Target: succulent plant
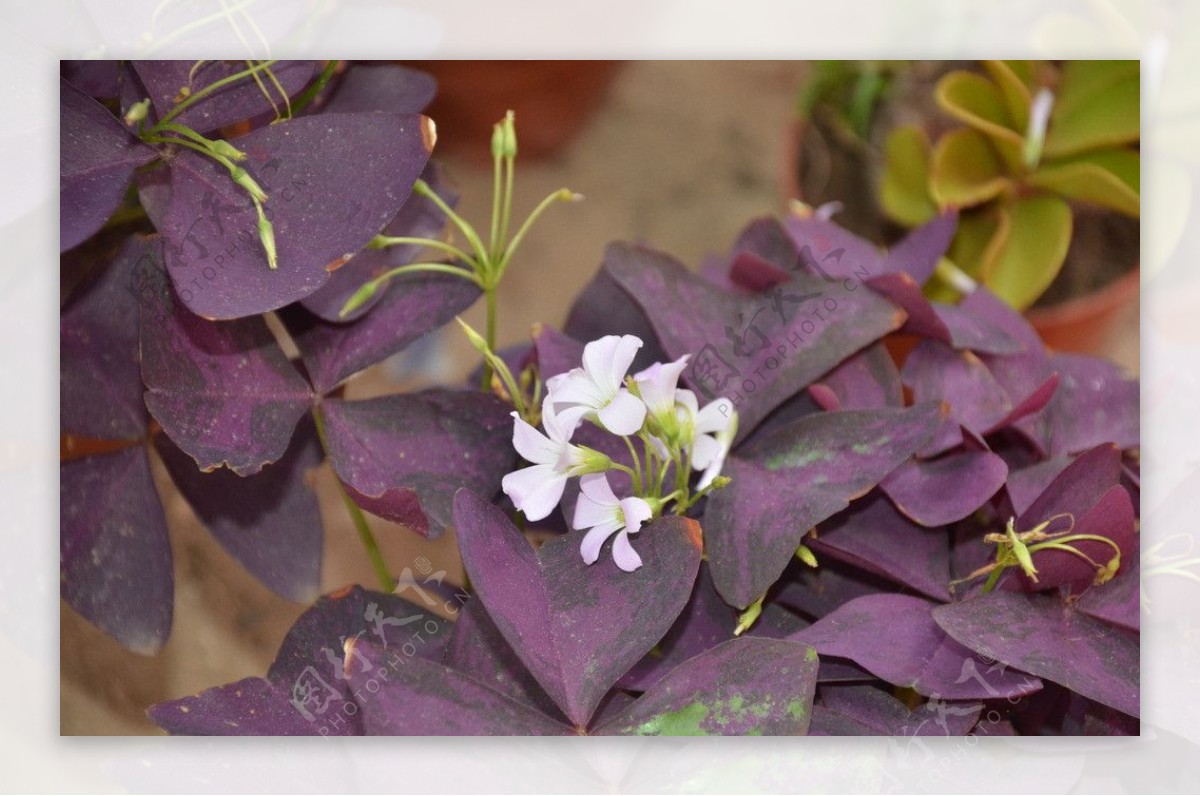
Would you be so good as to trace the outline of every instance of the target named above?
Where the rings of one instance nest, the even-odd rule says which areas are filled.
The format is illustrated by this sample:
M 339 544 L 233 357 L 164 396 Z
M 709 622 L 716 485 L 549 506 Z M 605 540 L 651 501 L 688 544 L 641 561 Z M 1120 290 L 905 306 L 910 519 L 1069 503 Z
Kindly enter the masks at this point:
M 963 126 L 951 128 L 931 143 L 927 130 L 915 125 L 896 126 L 886 137 L 884 171 L 877 188 L 880 204 L 889 218 L 908 227 L 918 226 L 946 209 L 960 210 L 960 227 L 947 255 L 949 262 L 1020 310 L 1039 298 L 1060 271 L 1072 239 L 1074 203 L 1086 203 L 1136 218 L 1139 214 L 1140 67 L 1138 61 L 1087 61 L 1061 62 L 983 61 L 983 73 L 958 69 L 943 76 L 936 88 L 937 104 Z

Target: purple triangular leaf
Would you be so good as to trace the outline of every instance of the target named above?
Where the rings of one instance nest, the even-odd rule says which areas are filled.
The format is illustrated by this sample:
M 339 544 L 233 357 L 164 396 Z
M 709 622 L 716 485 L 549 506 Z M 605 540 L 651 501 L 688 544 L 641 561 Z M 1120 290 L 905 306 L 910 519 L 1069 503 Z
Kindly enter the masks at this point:
M 1140 579 L 1141 570 L 1140 551 L 1136 546 L 1127 554 L 1123 554 L 1120 568 L 1116 576 L 1108 583 L 1086 589 L 1075 604 L 1076 609 L 1082 613 L 1136 633 L 1140 631 L 1141 600 Z
M 102 227 L 120 203 L 135 169 L 157 157 L 155 150 L 138 140 L 102 105 L 65 80 L 60 80 L 60 250 L 65 251 L 81 243 Z
M 947 601 L 951 598 L 947 585 L 951 579 L 949 568 L 949 537 L 945 531 L 922 528 L 901 515 L 883 495 L 875 494 L 859 501 L 820 525 L 816 536 L 804 541 L 820 558 L 826 555 L 887 578 L 937 600 Z
M 881 481 L 881 488 L 904 515 L 921 525 L 932 528 L 950 524 L 968 516 L 985 504 L 1004 485 L 1008 472 L 1007 466 L 1002 458 L 993 453 L 984 451 L 968 451 L 948 454 L 932 460 L 909 460 Z
M 155 442 L 173 481 L 204 525 L 236 560 L 275 593 L 296 602 L 310 603 L 319 592 L 323 540 L 322 525 L 316 495 L 308 484 L 307 471 L 320 465 L 324 457 L 310 421 L 302 422 L 283 457 L 254 475 L 242 477 L 222 468 L 208 474 L 198 469 L 194 460 L 161 435 Z
M 689 601 L 671 628 L 653 650 L 624 675 L 618 683 L 622 688 L 637 691 L 645 691 L 679 664 L 706 651 L 731 638 L 736 625 L 736 616 L 715 590 L 708 565 L 702 564 Z
M 901 372 L 904 383 L 911 387 L 914 401 L 944 400 L 950 404 L 953 419 L 963 426 L 981 434 L 992 428 L 1012 410 L 1008 395 L 981 360 L 969 351 L 956 351 L 945 345 L 931 341 L 924 341 L 910 353 Z
M 61 60 L 60 65 L 60 77 L 78 88 L 88 96 L 96 98 L 109 98 L 116 97 L 118 93 L 120 61 L 114 60 Z
M 397 394 L 361 401 L 328 400 L 321 406 L 327 427 L 329 458 L 337 476 L 358 495 L 367 498 L 363 507 L 378 515 L 407 525 L 415 532 L 426 537 L 438 536 L 451 523 L 454 494 L 461 487 L 489 498 L 499 491 L 501 479 L 512 468 L 515 456 L 510 443 L 511 427 L 510 408 L 493 396 L 477 392 L 435 390 L 416 394 Z M 419 502 L 420 512 L 414 516 L 414 499 Z
M 847 565 L 837 560 L 824 560 L 816 570 L 796 561 L 791 566 L 791 570 L 780 583 L 779 588 L 770 594 L 773 601 L 799 614 L 811 622 L 821 618 L 841 606 L 860 596 L 894 591 L 893 583 L 860 568 Z
M 1140 386 L 1138 380 L 1126 379 L 1115 366 L 1103 360 L 1073 355 L 1059 354 L 1051 357 L 1050 364 L 1059 375 L 1060 381 L 1054 396 L 1046 406 L 1048 454 L 1052 456 L 1076 453 L 1106 442 L 1112 442 L 1122 449 L 1140 447 Z
M 544 691 L 497 628 L 478 599 L 473 599 L 466 603 L 460 612 L 444 654 L 442 662 L 454 670 L 517 700 L 535 707 L 556 720 L 565 722 L 565 717 Z
M 250 678 L 189 697 L 156 705 L 150 709 L 151 719 L 173 734 L 284 735 L 363 735 L 361 711 L 354 698 L 350 674 L 378 671 L 358 653 L 349 651 L 355 640 L 370 640 L 402 663 L 438 656 L 450 623 L 393 594 L 371 593 L 356 586 L 322 597 L 298 618 L 285 638 L 266 678 Z
M 323 108 L 324 113 L 377 112 L 404 114 L 421 113 L 436 95 L 436 81 L 431 75 L 417 70 L 393 64 L 370 64 L 354 63 L 347 68 Z
M 884 271 L 891 273 L 903 273 L 913 279 L 917 285 L 924 285 L 932 275 L 939 259 L 946 253 L 957 229 L 958 223 L 958 211 L 951 210 L 913 230 L 887 252 Z
M 297 312 L 291 318 L 294 336 L 311 379 L 318 392 L 327 393 L 355 374 L 404 349 L 424 334 L 443 325 L 474 303 L 480 294 L 479 287 L 466 280 L 449 274 L 413 274 L 396 279 L 388 288 L 384 297 L 367 315 L 349 324 L 333 324 L 313 318 L 299 318 Z
M 145 268 L 146 288 L 140 322 L 140 341 L 146 406 L 168 436 L 205 471 L 224 465 L 243 476 L 258 472 L 264 464 L 278 460 L 286 451 L 295 425 L 311 404 L 311 389 L 282 352 L 263 318 L 247 318 L 229 322 L 212 322 L 196 316 L 180 305 L 160 269 Z
M 812 273 L 824 272 L 835 278 L 855 278 L 864 279 L 883 272 L 885 261 L 883 254 L 873 243 L 857 236 L 833 222 L 813 216 L 803 217 L 793 214 L 784 219 L 784 226 L 799 255 L 800 262 Z
M 984 708 L 978 703 L 951 704 L 941 700 L 927 702 L 912 711 L 898 699 L 873 685 L 863 684 L 822 684 L 818 690 L 809 734 L 832 736 L 892 736 L 909 737 L 932 736 L 962 736 L 967 734 L 976 723 Z
M 355 654 L 373 667 L 365 672 L 351 672 L 351 685 L 357 693 L 365 732 L 370 735 L 519 736 L 562 735 L 574 734 L 568 725 L 554 720 L 532 707 L 442 664 L 420 659 L 404 659 L 371 643 L 355 644 Z
M 1073 457 L 1062 456 L 1044 460 L 1016 470 L 1011 469 L 1005 487 L 1014 516 L 1022 515 L 1073 460 Z
M 588 342 L 607 335 L 633 334 L 644 342 L 631 367 L 631 371 L 636 372 L 658 361 L 666 361 L 669 357 L 660 344 L 653 325 L 642 308 L 631 299 L 603 265 L 584 289 L 580 292 L 570 310 L 562 331 L 567 335 L 579 341 Z
M 767 437 L 757 437 L 727 461 L 723 472 L 734 481 L 710 498 L 704 520 L 706 548 L 718 591 L 730 604 L 743 609 L 763 594 L 784 570 L 808 528 L 846 508 L 850 501 L 867 491 L 924 445 L 944 417 L 941 405 L 927 404 L 909 409 L 895 408 L 826 413 L 809 416 Z
M 170 634 L 173 602 L 173 574 L 170 548 L 162 506 L 152 478 L 144 448 L 132 445 L 116 452 L 65 461 L 60 464 L 60 585 L 62 596 L 79 613 L 133 651 L 146 655 L 156 652 Z
M 415 262 L 423 248 L 418 245 L 406 244 L 393 246 L 381 250 L 367 249 L 355 255 L 346 264 L 332 272 L 327 283 L 315 292 L 302 300 L 304 307 L 325 321 L 332 323 L 344 323 L 359 319 L 392 291 L 386 289 L 380 291 L 344 317 L 339 314 L 347 301 L 366 283 L 397 267 Z M 428 198 L 412 194 L 394 218 L 384 228 L 382 234 L 393 237 L 437 238 L 446 222 L 444 213 Z M 441 180 L 440 172 L 435 163 L 429 162 L 421 176 L 450 207 L 456 204 L 458 198 Z M 408 283 L 410 291 L 422 283 Z
M 171 735 L 218 736 L 272 736 L 361 735 L 361 728 L 346 721 L 331 726 L 311 722 L 292 704 L 288 684 L 278 683 L 259 677 L 250 677 L 230 684 L 208 689 L 196 695 L 155 704 L 148 711 L 149 719 Z
M 956 641 L 1001 663 L 1060 684 L 1080 694 L 1133 716 L 1139 716 L 1139 646 L 1135 637 L 1067 608 L 1057 597 L 998 591 L 961 602 L 937 607 L 933 612 L 934 620 Z
M 428 585 L 416 583 L 423 591 L 425 608 L 396 594 L 384 594 L 353 586 L 323 596 L 299 617 L 288 632 L 267 675 L 272 681 L 296 684 L 306 674 L 316 673 L 329 682 L 340 687 L 344 699 L 349 693 L 345 688 L 346 668 L 363 669 L 362 665 L 354 660 L 346 666 L 346 640 L 360 638 L 400 652 L 407 658 L 440 659 L 445 641 L 453 625 L 447 620 L 426 611 L 438 602 L 428 594 Z
M 541 326 L 534 331 L 534 348 L 536 355 L 539 375 L 543 381 L 581 366 L 584 344 L 573 338 L 548 326 Z
M 596 730 L 596 734 L 629 735 L 804 735 L 808 731 L 818 670 L 817 652 L 807 645 L 783 640 L 743 637 L 726 642 L 674 668 L 619 716 Z
M 852 356 L 821 378 L 820 384 L 829 389 L 837 399 L 839 409 L 870 409 L 904 406 L 903 388 L 897 367 L 883 344 L 875 344 Z M 820 385 L 812 385 L 811 389 Z
M 429 120 L 422 116 L 381 114 L 324 114 L 297 118 L 257 130 L 237 139 L 237 146 L 248 155 L 241 165 L 269 195 L 263 207 L 273 227 L 279 268 L 271 269 L 258 234 L 258 215 L 246 192 L 232 181 L 227 170 L 217 162 L 189 150 L 175 152 L 169 157 L 171 202 L 160 229 L 167 241 L 167 265 L 182 300 L 194 312 L 207 318 L 230 319 L 273 310 L 312 294 L 328 280 L 329 273 L 358 253 L 400 210 L 426 163 L 432 145 Z
M 73 295 L 60 320 L 60 426 L 63 433 L 99 439 L 134 439 L 145 436 L 148 418 L 144 402 L 138 343 L 139 281 L 143 268 L 160 259 L 154 255 L 157 239 L 135 239 L 129 241 L 111 263 L 100 263 Z
M 922 293 L 920 287 L 907 273 L 888 273 L 867 280 L 867 284 L 905 310 L 908 317 L 900 332 L 934 340 L 957 349 L 969 349 L 981 352 L 1001 354 L 1011 354 L 1023 350 L 1022 344 L 1012 338 L 1000 327 L 991 324 L 983 317 L 977 317 L 961 311 L 958 307 L 932 304 Z
M 743 437 L 778 406 L 855 352 L 902 324 L 904 313 L 882 298 L 852 282 L 826 280 L 800 275 L 765 295 L 749 297 L 731 295 L 716 288 L 669 257 L 649 249 L 626 244 L 612 244 L 607 251 L 604 269 L 649 316 L 666 353 L 673 359 L 688 353 L 694 357 L 683 375 L 690 385 L 711 398 L 720 394 L 733 400 L 740 416 L 739 432 Z
M 151 99 L 153 108 L 152 123 L 167 114 L 186 97 L 195 94 L 216 82 L 248 68 L 247 61 L 146 60 L 131 63 Z M 197 101 L 171 121 L 188 126 L 201 134 L 272 111 L 272 104 L 284 112 L 285 102 L 273 83 L 260 71 L 261 86 L 250 75 L 226 85 Z M 269 68 L 289 96 L 297 94 L 313 77 L 317 68 L 316 61 L 279 61 Z
M 890 684 L 914 689 L 920 694 L 941 699 L 962 700 L 1016 697 L 1037 691 L 1042 684 L 1035 678 L 991 666 L 991 661 L 974 653 L 951 638 L 935 622 L 931 612 L 935 604 L 912 596 L 893 594 L 864 596 L 847 603 L 791 638 L 814 646 L 822 656 L 829 655 L 851 659 Z
M 644 565 L 631 573 L 621 571 L 605 552 L 593 567 L 584 563 L 579 552 L 579 535 L 573 534 L 547 541 L 536 553 L 501 510 L 464 490 L 455 497 L 455 525 L 466 571 L 493 621 L 549 695 L 577 727 L 585 727 L 607 690 L 664 636 L 688 600 L 700 560 L 699 528 L 694 521 L 675 517 L 661 519 L 642 529 L 635 543 Z

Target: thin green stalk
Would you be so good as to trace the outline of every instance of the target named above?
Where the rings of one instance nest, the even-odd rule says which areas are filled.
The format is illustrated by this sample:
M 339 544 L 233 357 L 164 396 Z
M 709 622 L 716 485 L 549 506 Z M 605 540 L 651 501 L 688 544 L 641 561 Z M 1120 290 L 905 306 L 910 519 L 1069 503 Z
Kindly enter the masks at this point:
M 504 252 L 500 261 L 499 271 L 502 273 L 515 246 L 508 243 L 508 236 L 515 179 L 514 168 L 515 157 L 509 156 L 504 159 L 505 170 L 504 191 L 504 197 L 501 209 L 500 232 L 500 247 Z
M 339 63 L 337 58 L 329 61 L 315 82 L 301 93 L 292 104 L 292 116 L 299 113 L 304 109 L 315 99 L 328 83 L 334 74 Z
M 216 91 L 236 81 L 257 73 L 274 65 L 278 60 L 269 60 L 261 62 L 257 65 L 221 79 L 192 94 L 161 118 L 159 122 L 149 129 L 147 135 L 153 135 L 192 105 Z
M 991 572 L 987 580 L 981 590 L 981 593 L 990 593 L 995 586 L 1005 568 L 997 565 Z
M 635 473 L 634 484 L 635 494 L 642 495 L 643 491 L 643 472 L 640 458 L 630 438 L 626 435 L 621 435 L 629 451 L 634 467 Z
M 381 283 L 395 277 L 409 273 L 424 272 L 443 273 L 458 276 L 478 284 L 480 281 L 477 275 L 472 271 L 446 263 L 416 263 L 397 267 L 371 281 Z
M 381 249 L 395 245 L 419 245 L 445 252 L 470 265 L 478 273 L 478 264 L 474 258 L 452 244 L 435 239 L 416 237 L 378 235 L 367 246 L 371 249 Z
M 493 157 L 493 197 L 490 228 L 489 253 L 493 260 L 500 255 L 502 243 L 500 239 L 500 212 L 501 190 L 501 157 L 496 153 Z M 499 133 L 499 125 L 496 125 L 494 135 Z
M 485 339 L 489 351 L 495 352 L 496 330 L 496 318 L 497 308 L 495 283 L 483 285 L 485 295 L 486 313 Z M 494 372 L 491 362 L 485 358 L 481 381 L 481 389 L 485 392 L 489 391 Z M 518 395 L 512 395 L 514 401 L 518 400 Z
M 381 550 L 361 509 L 350 496 L 335 472 L 334 482 L 342 498 L 377 577 L 384 592 L 390 593 L 395 587 L 395 583 L 389 572 Z M 324 417 L 319 407 L 314 407 L 313 415 L 319 440 L 327 460 L 329 457 L 329 448 Z
M 488 262 L 488 255 L 482 243 L 474 229 L 451 208 L 432 189 L 424 180 L 419 179 L 414 183 L 413 192 L 432 201 L 463 234 L 470 243 L 478 258 L 478 262 L 482 264 Z
M 518 248 L 526 234 L 538 217 L 552 204 L 557 201 L 575 201 L 578 195 L 566 188 L 562 188 L 545 197 L 523 223 L 508 245 L 498 265 L 498 278 L 502 277 L 512 257 Z

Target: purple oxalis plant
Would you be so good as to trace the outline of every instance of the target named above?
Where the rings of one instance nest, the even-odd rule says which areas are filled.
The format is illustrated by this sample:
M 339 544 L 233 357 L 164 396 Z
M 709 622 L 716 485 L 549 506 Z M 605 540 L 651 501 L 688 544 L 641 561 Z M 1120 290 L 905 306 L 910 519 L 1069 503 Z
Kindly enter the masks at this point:
M 569 191 L 554 192 L 510 235 L 511 178 L 517 143 L 511 115 L 494 128 L 497 204 L 485 235 L 460 218 L 430 154 L 434 127 L 420 112 L 434 92 L 428 77 L 397 67 L 307 62 L 138 62 L 63 65 L 62 209 L 65 297 L 62 315 L 62 595 L 75 610 L 134 650 L 153 653 L 169 634 L 172 602 L 171 553 L 149 458 L 156 455 L 203 523 L 245 568 L 282 596 L 312 605 L 292 628 L 268 673 L 152 707 L 150 718 L 172 734 L 872 734 L 903 735 L 1137 733 L 1139 695 L 1138 386 L 1107 362 L 1047 351 L 1027 322 L 982 287 L 963 286 L 957 303 L 932 302 L 923 291 L 954 232 L 956 217 L 944 214 L 885 253 L 811 210 L 751 223 L 730 250 L 694 270 L 646 246 L 614 243 L 560 330 L 539 326 L 527 346 L 495 352 L 495 289 L 530 223 Z M 343 397 L 344 382 L 451 320 L 482 296 L 488 305 L 488 330 L 463 329 L 484 360 L 473 384 L 357 401 Z M 328 459 L 379 578 L 378 592 L 355 585 L 318 599 L 322 526 L 304 472 Z M 468 585 L 394 575 L 374 544 L 364 510 L 431 537 L 453 526 Z

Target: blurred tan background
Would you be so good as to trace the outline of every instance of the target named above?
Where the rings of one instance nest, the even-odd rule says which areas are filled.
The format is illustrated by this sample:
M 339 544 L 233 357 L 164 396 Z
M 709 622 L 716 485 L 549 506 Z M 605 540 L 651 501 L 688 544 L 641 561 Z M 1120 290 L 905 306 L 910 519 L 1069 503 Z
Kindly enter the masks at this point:
M 794 101 L 807 67 L 804 62 L 664 62 L 621 63 L 600 79 L 581 79 L 580 92 L 597 90 L 600 104 L 580 119 L 577 134 L 561 148 L 534 159 L 541 138 L 559 131 L 538 130 L 537 114 L 523 114 L 520 99 L 492 91 L 486 100 L 496 107 L 515 109 L 521 146 L 513 213 L 518 222 L 549 192 L 565 186 L 585 196 L 583 203 L 553 206 L 527 238 L 500 289 L 499 343 L 505 345 L 523 341 L 534 321 L 561 326 L 571 301 L 600 265 L 605 245 L 613 239 L 639 240 L 667 251 L 694 268 L 705 254 L 725 249 L 750 218 L 784 212 L 783 169 L 791 139 Z M 281 639 L 304 607 L 276 597 L 243 571 L 209 536 L 159 472 L 175 554 L 176 594 L 174 630 L 162 652 L 153 659 L 131 654 L 63 605 L 61 648 L 61 733 L 66 734 L 139 734 L 159 732 L 143 715 L 147 705 L 245 677 L 264 674 Z M 476 225 L 486 227 L 491 201 L 491 173 L 486 132 L 469 147 L 454 128 L 454 116 L 438 117 L 440 144 L 436 154 L 460 196 L 458 211 Z M 456 330 L 446 329 L 416 356 L 386 364 L 352 383 L 348 394 L 359 397 L 396 390 L 399 383 L 412 383 L 412 368 L 422 368 L 421 381 L 462 379 L 476 357 Z M 327 467 L 310 473 L 319 495 L 326 532 L 322 585 L 325 592 L 353 582 L 373 584 L 372 571 L 331 483 Z M 389 523 L 372 519 L 373 527 L 394 572 L 424 556 L 457 580 L 461 572 L 450 536 L 428 543 Z M 1138 369 L 1138 309 L 1135 302 L 1109 345 L 1111 356 L 1135 373 Z M 474 327 L 483 328 L 483 307 L 477 305 L 466 317 Z

